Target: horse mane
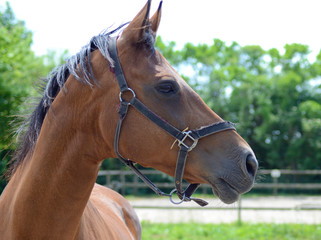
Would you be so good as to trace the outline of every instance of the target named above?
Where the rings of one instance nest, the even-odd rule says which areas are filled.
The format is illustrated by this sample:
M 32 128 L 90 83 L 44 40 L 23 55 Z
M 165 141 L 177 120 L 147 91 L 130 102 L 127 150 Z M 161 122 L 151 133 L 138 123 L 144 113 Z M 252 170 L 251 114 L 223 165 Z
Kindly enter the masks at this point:
M 113 68 L 113 61 L 110 57 L 108 50 L 108 39 L 110 35 L 118 31 L 129 23 L 126 23 L 109 32 L 105 31 L 98 35 L 93 37 L 88 44 L 83 47 L 79 52 L 65 61 L 65 64 L 59 66 L 53 69 L 43 81 L 41 89 L 43 93 L 43 95 L 39 103 L 30 115 L 25 117 L 21 125 L 17 128 L 16 133 L 18 140 L 17 148 L 9 164 L 8 171 L 4 174 L 8 180 L 15 172 L 17 168 L 26 158 L 29 152 L 33 152 L 35 146 L 45 117 L 52 103 L 58 94 L 63 88 L 66 81 L 71 74 L 79 81 L 92 86 L 97 83 L 97 81 L 94 76 L 91 63 L 91 52 L 92 52 L 98 49 Z

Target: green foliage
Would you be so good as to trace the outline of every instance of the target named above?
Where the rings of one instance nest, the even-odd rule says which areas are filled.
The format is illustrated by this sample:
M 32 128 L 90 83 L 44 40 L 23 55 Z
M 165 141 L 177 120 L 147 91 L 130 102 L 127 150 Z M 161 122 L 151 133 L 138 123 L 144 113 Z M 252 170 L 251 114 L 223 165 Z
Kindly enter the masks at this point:
M 25 101 L 25 98 L 36 94 L 32 84 L 38 79 L 45 74 L 44 67 L 42 58 L 36 57 L 31 49 L 32 39 L 32 33 L 26 29 L 22 21 L 17 21 L 8 3 L 5 10 L 0 12 L 0 141 L 0 148 L 6 148 L 12 140 L 10 136 L 10 123 L 14 117 L 21 109 L 21 103 Z
M 24 22 L 16 19 L 13 12 L 8 3 L 4 6 L 0 6 L 0 161 L 0 176 L 5 170 L 6 163 L 9 159 L 8 153 L 15 148 L 14 143 L 12 121 L 16 120 L 16 116 L 26 107 L 23 103 L 29 98 L 37 95 L 34 84 L 39 82 L 40 78 L 47 75 L 49 71 L 55 66 L 55 53 L 51 52 L 48 56 L 36 56 L 31 49 L 32 41 L 32 33 L 26 29 Z M 0 177 L 0 193 L 5 183 Z
M 165 43 L 158 37 L 157 44 L 164 55 L 178 70 L 184 77 L 184 69 L 193 69 L 192 73 L 185 78 L 201 96 L 209 106 L 223 118 L 237 123 L 238 132 L 246 139 L 254 150 L 263 168 L 319 169 L 321 160 L 321 130 L 320 126 L 321 102 L 321 86 L 320 82 L 321 70 L 321 53 L 317 56 L 316 61 L 311 63 L 307 58 L 310 51 L 308 46 L 300 44 L 287 44 L 284 48 L 284 53 L 280 53 L 277 49 L 264 50 L 259 46 L 241 46 L 234 42 L 229 45 L 218 39 L 214 39 L 212 45 L 201 44 L 195 45 L 188 43 L 180 50 L 175 49 L 175 43 Z
M 276 49 L 265 50 L 258 46 L 241 46 L 235 42 L 228 45 L 222 40 L 214 39 L 212 45 L 202 44 L 195 45 L 188 42 L 180 51 L 176 47 L 175 42 L 164 43 L 159 36 L 157 42 L 157 47 L 169 61 L 194 88 L 202 97 L 209 106 L 223 118 L 237 123 L 238 132 L 247 140 L 254 150 L 263 168 L 321 169 L 321 161 L 321 50 L 314 62 L 308 61 L 309 47 L 301 44 L 286 44 L 283 53 Z M 11 123 L 15 115 L 23 110 L 23 102 L 28 98 L 36 95 L 33 84 L 41 77 L 45 76 L 61 59 L 53 52 L 41 57 L 35 55 L 31 49 L 32 39 L 32 33 L 26 29 L 24 22 L 17 20 L 8 4 L 0 8 L 0 150 L 2 157 L 7 156 L 7 152 L 15 147 L 10 144 L 13 140 Z M 104 163 L 108 169 L 121 167 L 110 161 Z M 7 157 L 0 162 L 0 173 L 4 171 L 5 165 L 9 158 Z
M 142 239 L 145 240 L 149 239 L 160 240 L 166 239 L 169 240 L 177 240 L 181 239 L 188 240 L 192 240 L 196 239 L 201 240 L 232 240 L 282 240 L 286 239 L 289 240 L 314 240 L 321 239 L 321 225 L 289 224 L 245 224 L 239 225 L 235 223 L 229 224 L 200 224 L 196 223 L 162 224 L 152 224 L 144 221 L 142 224 L 143 233 L 142 231 Z

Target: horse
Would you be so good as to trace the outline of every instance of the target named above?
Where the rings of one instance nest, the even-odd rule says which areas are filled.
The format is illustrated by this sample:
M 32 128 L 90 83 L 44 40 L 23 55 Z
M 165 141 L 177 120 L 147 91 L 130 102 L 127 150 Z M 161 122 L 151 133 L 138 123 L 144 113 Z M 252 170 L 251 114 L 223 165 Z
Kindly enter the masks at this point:
M 206 105 L 200 97 L 179 75 L 155 47 L 156 32 L 160 24 L 162 1 L 155 13 L 149 18 L 151 1 L 146 4 L 131 22 L 112 31 L 102 33 L 92 38 L 88 44 L 77 54 L 55 69 L 49 74 L 42 98 L 29 118 L 28 128 L 22 136 L 9 171 L 9 181 L 0 198 L 0 239 L 141 239 L 141 228 L 139 219 L 127 200 L 119 194 L 112 190 L 95 183 L 103 159 L 118 157 L 134 170 L 153 190 L 161 195 L 172 196 L 175 192 L 181 201 L 194 201 L 201 205 L 206 205 L 203 200 L 191 197 L 199 184 L 211 184 L 214 193 L 225 203 L 233 203 L 243 194 L 252 188 L 258 167 L 258 163 L 252 150 L 245 140 L 237 133 L 233 124 L 222 119 Z M 175 178 L 175 188 L 171 194 L 164 194 L 135 168 L 136 163 L 146 167 L 154 168 Z M 183 191 L 181 183 L 183 178 L 191 184 Z

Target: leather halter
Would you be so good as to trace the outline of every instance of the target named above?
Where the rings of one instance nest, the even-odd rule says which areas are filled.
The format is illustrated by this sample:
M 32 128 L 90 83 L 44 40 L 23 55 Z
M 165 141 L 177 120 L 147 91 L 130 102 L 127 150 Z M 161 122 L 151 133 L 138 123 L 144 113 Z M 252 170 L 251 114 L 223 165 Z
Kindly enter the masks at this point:
M 215 133 L 227 130 L 236 130 L 233 123 L 226 121 L 216 123 L 202 127 L 196 130 L 181 131 L 159 117 L 146 107 L 142 102 L 137 99 L 134 91 L 128 87 L 125 77 L 122 70 L 117 51 L 117 37 L 113 37 L 109 39 L 108 49 L 110 56 L 114 61 L 114 65 L 113 69 L 117 79 L 120 90 L 119 96 L 120 102 L 118 123 L 116 129 L 114 141 L 114 150 L 119 159 L 132 169 L 138 177 L 150 187 L 154 192 L 160 196 L 166 196 L 170 197 L 171 202 L 178 205 L 184 201 L 189 201 L 193 200 L 201 206 L 206 206 L 208 203 L 202 199 L 190 197 L 196 190 L 200 184 L 190 184 L 184 191 L 182 185 L 184 171 L 188 152 L 195 148 L 199 139 Z M 176 165 L 175 176 L 175 189 L 172 190 L 170 194 L 166 194 L 158 188 L 144 175 L 134 166 L 134 162 L 123 157 L 119 152 L 119 140 L 122 123 L 127 114 L 129 106 L 133 107 L 177 140 L 179 148 L 180 148 Z M 129 101 L 123 99 L 123 94 L 128 91 L 132 96 Z M 180 199 L 179 203 L 172 200 L 172 196 L 175 192 Z

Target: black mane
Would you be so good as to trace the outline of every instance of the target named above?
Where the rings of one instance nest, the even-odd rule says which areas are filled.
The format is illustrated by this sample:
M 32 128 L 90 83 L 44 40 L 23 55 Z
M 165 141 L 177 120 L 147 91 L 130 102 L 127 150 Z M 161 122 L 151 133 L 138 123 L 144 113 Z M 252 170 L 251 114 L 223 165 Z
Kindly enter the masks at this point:
M 77 80 L 82 82 L 91 86 L 95 84 L 96 82 L 93 72 L 90 59 L 91 52 L 98 49 L 111 65 L 113 67 L 113 61 L 110 57 L 108 50 L 108 40 L 109 36 L 123 28 L 127 23 L 121 25 L 117 28 L 109 32 L 105 32 L 93 37 L 87 45 L 82 48 L 80 52 L 66 60 L 65 64 L 59 66 L 52 70 L 44 80 L 43 89 L 43 95 L 39 103 L 30 116 L 26 117 L 23 123 L 16 132 L 18 139 L 18 147 L 14 154 L 5 177 L 10 178 L 17 168 L 27 156 L 28 152 L 33 151 L 39 135 L 43 122 L 43 121 L 55 98 L 63 87 L 70 74 L 74 76 Z

